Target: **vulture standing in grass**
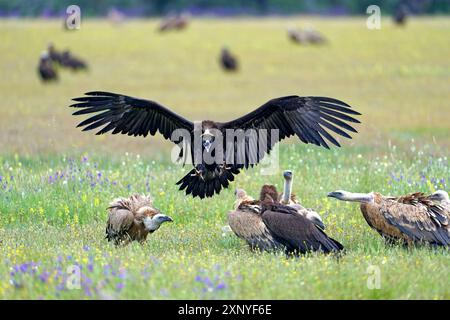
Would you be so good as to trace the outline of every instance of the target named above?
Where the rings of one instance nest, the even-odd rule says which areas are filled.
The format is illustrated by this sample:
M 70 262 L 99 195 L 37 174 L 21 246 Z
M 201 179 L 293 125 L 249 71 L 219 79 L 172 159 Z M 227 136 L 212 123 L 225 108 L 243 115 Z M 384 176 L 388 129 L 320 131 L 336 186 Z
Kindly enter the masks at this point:
M 399 197 L 387 197 L 377 193 L 353 193 L 341 190 L 329 193 L 328 196 L 339 200 L 348 201 L 359 202 L 361 211 L 369 226 L 375 230 L 389 243 L 401 243 L 406 245 L 410 245 L 418 243 L 427 243 L 440 246 L 450 246 L 450 230 L 449 225 L 450 213 L 440 206 L 436 204 L 427 196 L 422 193 L 415 193 Z
M 73 56 L 69 50 L 67 50 L 62 53 L 61 60 L 61 65 L 68 68 L 72 69 L 74 71 L 83 70 L 87 70 L 88 68 L 86 62 L 81 59 L 77 57 Z
M 260 201 L 255 200 L 246 194 L 245 190 L 241 189 L 236 189 L 236 198 L 235 210 L 228 213 L 228 222 L 231 229 L 239 238 L 244 239 L 252 250 L 257 249 L 261 251 L 272 251 L 283 248 L 283 245 L 274 239 L 261 217 L 261 212 Z
M 113 241 L 115 245 L 126 244 L 133 241 L 137 241 L 143 243 L 146 239 L 149 233 L 153 233 L 165 222 L 172 222 L 173 220 L 167 215 L 161 214 L 159 210 L 153 207 L 152 201 L 149 196 L 133 195 L 128 198 L 120 198 L 113 201 L 108 208 L 109 211 L 106 230 L 106 240 Z
M 296 209 L 299 213 L 312 222 L 317 226 L 323 230 L 325 230 L 326 227 L 322 220 L 321 216 L 313 210 L 309 208 L 304 208 L 297 200 L 296 196 L 292 193 L 293 175 L 292 171 L 286 170 L 283 175 L 285 181 L 283 194 L 281 195 L 279 200 L 281 204 L 287 205 L 291 207 Z
M 298 213 L 296 209 L 282 204 L 278 202 L 279 195 L 276 189 L 273 185 L 264 185 L 261 190 L 259 201 L 254 201 L 250 198 L 239 201 L 237 209 L 228 214 L 229 224 L 234 233 L 239 237 L 245 239 L 251 248 L 257 248 L 268 251 L 283 248 L 288 255 L 292 254 L 296 255 L 314 251 L 317 251 L 325 253 L 336 252 L 343 250 L 343 246 L 335 240 L 327 236 L 324 231 L 302 215 Z
M 233 55 L 232 55 L 228 49 L 228 48 L 223 47 L 221 51 L 220 61 L 221 65 L 225 71 L 237 71 L 238 69 L 238 65 L 237 58 Z
M 439 190 L 435 192 L 428 197 L 431 200 L 436 202 L 442 207 L 446 210 L 447 214 L 450 214 L 450 199 L 449 195 L 446 191 L 442 190 Z M 450 220 L 450 215 L 449 218 Z
M 275 144 L 284 139 L 295 135 L 304 143 L 309 143 L 329 149 L 329 142 L 339 147 L 339 143 L 330 132 L 352 139 L 348 132 L 358 132 L 347 123 L 360 123 L 351 115 L 361 115 L 344 102 L 329 97 L 312 97 L 289 96 L 273 99 L 251 112 L 237 119 L 226 122 L 217 122 L 209 120 L 194 122 L 184 118 L 156 102 L 108 92 L 95 91 L 86 93 L 86 96 L 72 99 L 77 102 L 69 107 L 78 108 L 74 115 L 95 114 L 80 123 L 77 127 L 84 127 L 83 131 L 98 129 L 97 134 L 103 134 L 112 131 L 112 134 L 126 134 L 130 136 L 141 136 L 154 135 L 158 130 L 165 139 L 169 139 L 180 148 L 177 161 L 185 164 L 190 160 L 194 168 L 176 184 L 188 194 L 202 198 L 219 194 L 222 188 L 227 188 L 241 170 L 252 167 L 261 161 L 265 155 L 269 154 Z
M 395 23 L 396 24 L 401 26 L 405 24 L 407 19 L 408 13 L 408 9 L 406 5 L 405 4 L 401 4 L 395 9 L 393 19 Z
M 42 81 L 45 82 L 54 81 L 58 80 L 58 76 L 56 70 L 53 65 L 52 61 L 49 56 L 48 52 L 43 52 L 40 57 L 40 59 L 38 67 L 38 72 Z

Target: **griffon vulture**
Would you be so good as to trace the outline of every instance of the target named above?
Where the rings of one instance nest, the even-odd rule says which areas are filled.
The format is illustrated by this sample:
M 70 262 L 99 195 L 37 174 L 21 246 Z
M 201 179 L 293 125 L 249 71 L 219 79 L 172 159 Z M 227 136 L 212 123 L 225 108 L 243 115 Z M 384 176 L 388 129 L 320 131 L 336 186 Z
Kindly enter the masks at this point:
M 187 27 L 188 23 L 188 19 L 186 15 L 182 14 L 182 15 L 169 16 L 162 21 L 160 26 L 159 27 L 159 31 L 164 32 L 162 31 L 175 30 L 181 30 Z
M 238 237 L 245 240 L 252 250 L 257 249 L 261 251 L 271 251 L 283 248 L 283 245 L 274 239 L 261 218 L 261 212 L 260 201 L 256 201 L 251 197 L 246 194 L 245 190 L 241 189 L 236 189 L 236 197 L 235 210 L 228 213 L 228 222 L 231 229 Z
M 399 242 L 407 245 L 411 245 L 415 243 L 427 243 L 442 246 L 450 246 L 449 213 L 442 207 L 433 203 L 434 202 L 422 193 L 415 193 L 399 197 L 387 197 L 377 193 L 353 193 L 341 190 L 328 193 L 328 196 L 339 200 L 348 201 L 359 202 L 361 211 L 369 226 L 375 230 L 389 243 L 394 243 Z
M 283 193 L 279 199 L 282 204 L 290 206 L 297 210 L 299 214 L 303 215 L 306 218 L 312 222 L 323 230 L 325 230 L 326 227 L 322 220 L 321 216 L 313 210 L 309 208 L 305 208 L 297 201 L 296 196 L 292 193 L 293 175 L 292 171 L 288 170 L 283 172 L 283 176 L 285 180 L 284 189 Z
M 237 58 L 233 55 L 232 55 L 228 49 L 229 48 L 222 48 L 221 52 L 220 61 L 221 65 L 225 71 L 235 71 L 238 69 L 238 65 Z
M 69 107 L 81 108 L 72 115 L 96 114 L 78 124 L 85 131 L 103 127 L 95 134 L 104 134 L 112 130 L 112 134 L 122 133 L 131 136 L 141 136 L 154 135 L 158 130 L 165 139 L 169 139 L 180 147 L 178 160 L 185 164 L 189 156 L 192 161 L 194 168 L 177 183 L 182 191 L 186 188 L 186 194 L 190 194 L 194 197 L 211 197 L 230 185 L 229 183 L 242 169 L 255 166 L 265 155 L 269 154 L 275 144 L 285 138 L 295 135 L 304 143 L 311 143 L 329 149 L 327 141 L 339 147 L 339 143 L 329 132 L 333 132 L 350 139 L 352 138 L 344 129 L 350 132 L 358 132 L 346 122 L 360 123 L 352 115 L 360 115 L 347 104 L 339 100 L 325 97 L 309 97 L 289 96 L 273 99 L 251 112 L 237 119 L 226 122 L 216 122 L 208 120 L 191 122 L 156 102 L 108 92 L 95 91 L 86 93 L 86 96 L 72 99 L 76 102 Z
M 328 237 L 323 231 L 293 208 L 282 204 L 277 201 L 279 196 L 276 188 L 272 185 L 264 185 L 260 191 L 260 201 L 253 201 L 248 198 L 238 202 L 238 209 L 230 213 L 228 217 L 230 226 L 237 236 L 245 239 L 250 246 L 259 248 L 263 250 L 273 250 L 281 247 L 285 249 L 286 254 L 292 254 L 296 255 L 308 252 L 315 251 L 326 253 L 339 251 L 344 248 L 340 243 L 333 239 Z
M 45 82 L 58 80 L 58 76 L 57 73 L 47 52 L 43 52 L 40 57 L 40 59 L 38 67 L 38 72 L 42 81 Z
M 133 195 L 128 198 L 120 198 L 113 201 L 108 208 L 109 211 L 106 230 L 106 240 L 113 241 L 115 245 L 124 244 L 128 244 L 129 242 L 136 241 L 143 243 L 146 239 L 148 234 L 155 231 L 165 222 L 173 222 L 172 218 L 163 214 L 157 209 L 153 207 L 152 201 L 149 196 Z

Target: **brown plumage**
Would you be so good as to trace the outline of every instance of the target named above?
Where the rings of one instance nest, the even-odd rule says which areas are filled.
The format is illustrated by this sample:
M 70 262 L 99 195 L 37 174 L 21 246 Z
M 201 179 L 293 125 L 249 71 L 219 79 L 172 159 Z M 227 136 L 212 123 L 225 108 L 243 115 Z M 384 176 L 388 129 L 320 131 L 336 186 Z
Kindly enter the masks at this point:
M 113 241 L 115 245 L 126 244 L 133 241 L 137 241 L 141 243 L 145 241 L 149 233 L 152 233 L 158 229 L 162 223 L 174 221 L 171 218 L 163 214 L 157 209 L 153 207 L 152 200 L 149 196 L 133 195 L 128 198 L 118 198 L 113 201 L 108 208 L 109 211 L 106 230 L 106 240 Z
M 43 82 L 55 81 L 58 80 L 58 75 L 50 58 L 47 52 L 43 52 L 41 55 L 39 62 L 38 69 L 38 73 L 40 77 Z
M 446 191 L 442 190 L 438 190 L 432 194 L 427 198 L 432 201 L 433 201 L 439 205 L 444 208 L 447 213 L 450 214 L 450 199 L 449 195 Z
M 236 57 L 226 48 L 222 48 L 220 57 L 220 61 L 222 68 L 226 71 L 234 71 L 238 70 L 238 62 Z
M 252 250 L 257 249 L 261 251 L 271 251 L 279 249 L 283 247 L 282 244 L 275 241 L 261 218 L 260 205 L 259 201 L 255 201 L 252 197 L 248 196 L 244 190 L 238 189 L 236 192 L 236 198 L 235 210 L 228 213 L 228 222 L 231 229 L 239 238 L 244 239 Z
M 326 253 L 340 251 L 343 247 L 340 243 L 329 237 L 319 228 L 294 209 L 278 202 L 278 193 L 275 186 L 271 185 L 264 185 L 260 191 L 260 201 L 255 201 L 250 198 L 245 198 L 239 202 L 237 210 L 230 212 L 228 216 L 230 227 L 237 236 L 246 240 L 250 247 L 268 251 L 284 248 L 286 253 L 295 255 L 302 254 L 313 251 L 317 251 Z
M 387 197 L 377 193 L 361 194 L 339 190 L 331 193 L 327 196 L 346 201 L 361 202 L 360 208 L 363 215 L 368 224 L 382 236 L 388 243 L 395 243 L 397 242 L 409 245 L 420 243 L 425 243 L 442 246 L 450 246 L 450 230 L 449 225 L 450 213 L 442 207 L 436 204 L 427 196 L 422 193 L 415 193 L 399 197 Z

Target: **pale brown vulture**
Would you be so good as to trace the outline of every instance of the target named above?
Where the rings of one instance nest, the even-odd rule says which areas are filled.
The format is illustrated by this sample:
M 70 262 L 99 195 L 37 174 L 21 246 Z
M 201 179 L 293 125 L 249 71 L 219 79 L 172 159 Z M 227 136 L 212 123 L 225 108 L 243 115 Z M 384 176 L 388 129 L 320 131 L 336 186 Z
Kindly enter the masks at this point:
M 186 28 L 188 24 L 189 21 L 187 16 L 183 14 L 179 15 L 181 14 L 173 16 L 169 16 L 162 21 L 159 27 L 159 31 L 164 32 L 162 31 L 175 30 L 181 30 Z
M 231 229 L 239 238 L 244 239 L 252 250 L 257 249 L 261 251 L 271 251 L 283 248 L 283 245 L 274 239 L 262 220 L 260 202 L 247 195 L 243 189 L 236 189 L 236 199 L 235 210 L 228 213 L 228 222 Z
M 314 251 L 326 253 L 341 251 L 343 247 L 340 243 L 326 235 L 323 230 L 319 228 L 309 220 L 297 212 L 297 210 L 289 206 L 284 205 L 278 202 L 279 195 L 274 185 L 264 185 L 260 191 L 260 201 L 254 201 L 250 198 L 246 198 L 238 203 L 238 209 L 228 214 L 230 227 L 237 236 L 246 240 L 250 247 L 255 247 L 266 251 L 284 248 L 287 255 L 293 254 L 296 255 Z
M 166 138 L 177 144 L 180 149 L 178 161 L 184 163 L 192 163 L 194 168 L 176 184 L 188 194 L 202 198 L 211 197 L 227 187 L 241 169 L 252 167 L 261 161 L 265 155 L 269 154 L 275 144 L 288 137 L 295 135 L 304 143 L 309 143 L 329 149 L 329 142 L 339 147 L 339 143 L 329 132 L 333 132 L 344 137 L 352 139 L 348 132 L 358 132 L 349 124 L 361 122 L 350 115 L 361 115 L 344 102 L 332 98 L 322 97 L 309 97 L 289 96 L 273 99 L 251 112 L 237 119 L 226 122 L 216 122 L 208 120 L 191 122 L 156 102 L 114 93 L 97 91 L 86 93 L 86 96 L 72 99 L 78 102 L 69 107 L 80 108 L 73 115 L 96 114 L 80 123 L 77 127 L 84 127 L 83 131 L 99 129 L 96 134 L 103 134 L 112 131 L 112 134 L 122 133 L 131 136 L 141 136 L 154 135 L 158 131 Z
M 283 194 L 279 198 L 280 203 L 287 205 L 296 209 L 299 213 L 319 227 L 324 231 L 326 227 L 322 220 L 321 216 L 317 212 L 310 208 L 306 208 L 301 205 L 292 191 L 293 178 L 293 174 L 291 170 L 287 170 L 283 172 L 283 176 L 285 181 Z
M 446 246 L 450 246 L 450 230 L 449 225 L 450 213 L 440 206 L 435 204 L 430 198 L 422 193 L 415 193 L 399 197 L 387 197 L 377 193 L 353 193 L 341 190 L 328 193 L 328 196 L 345 201 L 359 202 L 361 211 L 369 226 L 375 230 L 389 243 L 401 243 L 407 245 L 411 245 L 417 243 L 428 243 L 433 245 Z
M 220 57 L 220 61 L 222 68 L 226 71 L 237 71 L 238 67 L 238 65 L 237 58 L 228 50 L 230 49 L 223 47 L 225 48 L 222 48 Z
M 108 208 L 109 211 L 106 230 L 106 240 L 113 241 L 115 245 L 124 244 L 128 244 L 129 242 L 136 241 L 143 243 L 146 239 L 148 234 L 155 231 L 165 222 L 173 222 L 172 218 L 161 213 L 158 209 L 154 208 L 151 197 L 139 195 L 133 195 L 128 198 L 120 198 L 113 201 Z
M 38 73 L 40 77 L 43 82 L 55 81 L 58 80 L 58 75 L 50 57 L 48 53 L 47 52 L 43 52 L 40 57 L 38 68 Z
M 296 43 L 303 44 L 322 44 L 326 42 L 325 38 L 320 32 L 316 30 L 311 27 L 307 27 L 302 30 L 291 27 L 290 26 L 287 30 L 289 39 L 292 41 Z

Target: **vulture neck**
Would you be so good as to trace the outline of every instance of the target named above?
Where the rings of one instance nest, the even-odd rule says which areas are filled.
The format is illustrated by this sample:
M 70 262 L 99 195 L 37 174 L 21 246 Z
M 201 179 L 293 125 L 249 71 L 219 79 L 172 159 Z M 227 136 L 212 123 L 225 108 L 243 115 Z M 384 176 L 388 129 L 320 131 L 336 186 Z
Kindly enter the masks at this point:
M 372 193 L 348 193 L 345 197 L 345 201 L 357 202 L 364 203 L 373 203 L 374 201 L 374 194 Z
M 282 203 L 287 204 L 290 202 L 292 189 L 293 179 L 291 178 L 289 179 L 285 179 L 283 196 Z

